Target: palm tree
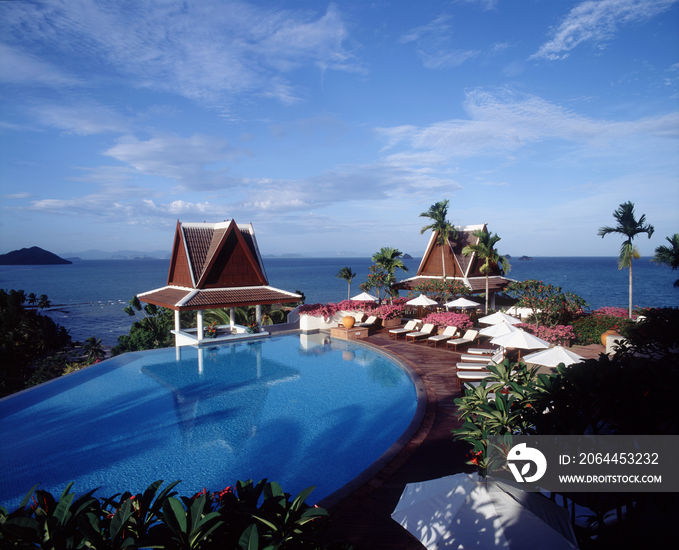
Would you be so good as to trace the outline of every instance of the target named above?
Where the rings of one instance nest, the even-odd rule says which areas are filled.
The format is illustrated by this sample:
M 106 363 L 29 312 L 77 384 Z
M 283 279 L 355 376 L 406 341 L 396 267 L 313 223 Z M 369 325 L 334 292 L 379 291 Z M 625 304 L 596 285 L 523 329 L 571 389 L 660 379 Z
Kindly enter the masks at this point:
M 38 300 L 38 299 L 35 293 L 29 293 L 27 296 L 27 301 L 29 305 L 33 305 L 37 304 Z
M 101 339 L 95 336 L 91 336 L 86 339 L 83 349 L 87 356 L 88 361 L 96 361 L 105 357 L 105 352 L 102 346 Z
M 51 305 L 51 301 L 49 300 L 47 295 L 43 294 L 38 298 L 38 308 L 42 309 L 49 308 Z
M 423 234 L 430 230 L 435 233 L 438 233 L 437 243 L 441 246 L 441 250 L 443 273 L 443 278 L 446 278 L 445 264 L 444 247 L 448 242 L 449 238 L 455 240 L 458 236 L 456 228 L 447 219 L 447 214 L 449 201 L 446 199 L 430 206 L 429 210 L 420 214 L 419 217 L 425 217 L 431 219 L 432 223 L 422 228 L 419 234 Z
M 395 281 L 395 271 L 397 268 L 407 272 L 408 268 L 403 263 L 401 258 L 403 253 L 397 249 L 390 247 L 382 247 L 380 251 L 375 253 L 372 257 L 372 261 L 379 267 L 388 273 L 389 277 L 389 288 Z M 390 291 L 393 297 L 393 291 Z
M 350 288 L 352 279 L 356 277 L 356 273 L 353 272 L 350 267 L 344 267 L 336 274 L 336 278 L 345 279 L 348 283 L 348 295 L 347 300 L 350 296 Z
M 666 239 L 670 244 L 670 246 L 658 246 L 655 250 L 655 254 L 652 260 L 656 265 L 666 265 L 675 270 L 679 269 L 679 234 L 675 233 L 672 237 L 666 237 Z M 679 287 L 679 278 L 674 283 L 673 287 Z
M 478 238 L 478 243 L 465 246 L 461 253 L 465 256 L 475 253 L 479 259 L 485 261 L 479 271 L 485 275 L 485 313 L 488 314 L 489 277 L 489 273 L 498 264 L 505 273 L 511 271 L 511 266 L 506 258 L 502 256 L 494 249 L 494 245 L 501 239 L 497 234 L 492 234 L 482 229 L 473 232 L 472 235 Z
M 634 204 L 629 201 L 620 205 L 613 215 L 618 223 L 615 227 L 604 226 L 599 229 L 598 234 L 602 238 L 611 233 L 616 233 L 625 236 L 626 238 L 622 245 L 618 261 L 618 269 L 629 268 L 629 318 L 632 319 L 632 260 L 639 257 L 639 253 L 632 243 L 632 239 L 637 235 L 641 233 L 647 233 L 649 240 L 655 230 L 651 224 L 644 225 L 645 219 L 645 215 L 641 216 L 638 221 L 635 219 L 634 210 Z

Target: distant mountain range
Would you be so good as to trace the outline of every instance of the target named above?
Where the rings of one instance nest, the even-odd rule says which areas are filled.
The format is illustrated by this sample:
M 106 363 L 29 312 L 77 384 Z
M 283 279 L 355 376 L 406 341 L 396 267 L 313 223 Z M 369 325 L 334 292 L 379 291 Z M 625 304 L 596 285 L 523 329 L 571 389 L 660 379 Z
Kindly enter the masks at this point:
M 91 249 L 86 251 L 76 252 L 65 252 L 60 254 L 60 257 L 77 260 L 99 260 L 122 259 L 128 260 L 131 259 L 170 259 L 171 253 L 166 250 L 145 251 L 129 250 L 120 250 L 112 252 L 108 252 L 96 249 Z
M 0 265 L 47 265 L 72 264 L 72 261 L 67 260 L 41 248 L 35 246 L 30 248 L 24 248 L 10 252 L 6 254 L 0 255 Z

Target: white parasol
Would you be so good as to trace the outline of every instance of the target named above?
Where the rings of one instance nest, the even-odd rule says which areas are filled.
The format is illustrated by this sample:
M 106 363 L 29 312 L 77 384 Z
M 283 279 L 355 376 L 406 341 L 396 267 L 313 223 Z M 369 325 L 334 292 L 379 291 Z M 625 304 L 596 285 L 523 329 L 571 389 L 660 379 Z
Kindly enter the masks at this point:
M 489 336 L 494 338 L 500 336 L 508 334 L 512 332 L 516 332 L 520 330 L 512 325 L 503 321 L 503 322 L 498 323 L 484 328 L 479 331 L 480 335 Z
M 352 301 L 369 301 L 373 302 L 378 301 L 376 297 L 366 292 L 364 292 L 360 294 L 351 298 Z
M 513 317 L 502 312 L 497 312 L 490 315 L 483 317 L 478 320 L 481 323 L 492 325 L 497 323 L 504 322 L 511 324 L 518 324 L 522 322 L 520 319 Z
M 522 330 L 517 330 L 517 331 L 493 338 L 490 343 L 492 343 L 505 348 L 524 349 L 544 349 L 549 348 L 550 343 L 531 334 Z M 519 361 L 521 360 L 520 351 L 519 352 Z
M 555 367 L 562 362 L 565 366 L 585 360 L 583 357 L 560 346 L 556 346 L 551 348 L 528 355 L 524 357 L 524 362 L 536 364 L 551 367 Z
M 437 302 L 429 298 L 422 294 L 421 294 L 416 298 L 412 299 L 406 303 L 409 305 L 420 306 L 424 306 L 424 307 L 428 306 L 437 305 Z
M 465 298 L 459 298 L 444 304 L 447 307 L 461 308 L 465 308 L 480 307 L 479 303 L 469 300 Z
M 429 550 L 441 549 L 498 548 L 512 549 L 545 548 L 552 550 L 572 550 L 577 548 L 577 542 L 566 510 L 539 494 L 526 492 L 501 482 L 461 473 L 427 481 L 407 484 L 391 517 L 412 534 Z

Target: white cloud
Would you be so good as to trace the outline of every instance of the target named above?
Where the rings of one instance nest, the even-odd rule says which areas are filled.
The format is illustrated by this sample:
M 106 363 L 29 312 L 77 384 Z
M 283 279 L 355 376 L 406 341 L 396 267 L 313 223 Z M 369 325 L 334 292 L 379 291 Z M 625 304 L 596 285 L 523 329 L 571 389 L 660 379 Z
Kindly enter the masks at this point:
M 128 131 L 129 127 L 127 121 L 117 113 L 107 107 L 90 103 L 86 104 L 66 106 L 47 104 L 34 107 L 31 110 L 34 116 L 44 124 L 55 127 L 64 131 L 80 135 L 89 135 L 112 132 L 121 133 Z
M 549 139 L 557 139 L 584 145 L 604 146 L 612 140 L 638 135 L 675 138 L 679 136 L 679 112 L 631 121 L 609 121 L 589 118 L 567 110 L 536 96 L 515 93 L 508 91 L 493 93 L 478 89 L 467 93 L 466 109 L 470 116 L 470 120 L 456 119 L 439 122 L 420 128 L 405 126 L 377 129 L 378 134 L 385 136 L 387 143 L 386 150 L 404 142 L 414 150 L 399 155 L 412 155 L 417 152 L 427 151 L 432 153 L 431 162 L 439 163 L 449 159 L 501 153 L 507 154 L 530 144 Z M 420 155 L 420 161 L 426 158 Z
M 116 76 L 127 75 L 133 86 L 172 92 L 194 100 L 223 106 L 238 94 L 252 93 L 278 99 L 286 105 L 298 99 L 295 89 L 285 78 L 285 73 L 312 65 L 322 70 L 363 71 L 362 67 L 346 44 L 351 40 L 340 10 L 332 3 L 322 15 L 292 10 L 278 11 L 263 5 L 218 1 L 186 2 L 182 5 L 150 0 L 129 4 L 101 4 L 92 0 L 69 1 L 63 0 L 37 6 L 24 3 L 2 3 L 0 14 L 5 20 L 5 31 L 18 43 L 24 44 L 24 51 L 16 47 L 10 60 L 13 67 L 26 60 L 24 72 L 15 77 L 38 82 L 49 77 L 50 82 L 58 81 L 49 71 L 49 61 L 40 61 L 29 52 L 33 45 L 42 41 L 53 49 L 40 57 L 59 56 L 62 63 L 71 63 L 73 71 L 87 69 L 87 78 L 97 78 L 97 67 L 102 67 L 108 77 L 115 70 Z M 62 76 L 62 85 L 69 82 Z
M 579 4 L 572 9 L 558 28 L 552 32 L 553 38 L 542 46 L 530 59 L 562 59 L 568 56 L 568 52 L 584 42 L 600 42 L 610 39 L 618 30 L 621 26 L 631 23 L 642 22 L 652 18 L 670 8 L 678 0 L 603 0 L 597 1 L 589 0 Z
M 54 65 L 16 47 L 0 43 L 0 81 L 12 84 L 26 84 L 41 85 L 51 87 L 58 87 L 80 85 L 84 82 L 76 78 L 65 74 Z
M 182 189 L 222 189 L 234 186 L 234 180 L 227 173 L 227 169 L 221 166 L 220 163 L 236 161 L 248 152 L 242 149 L 231 147 L 226 139 L 217 137 L 197 134 L 188 138 L 164 135 L 141 141 L 131 136 L 120 139 L 117 143 L 103 154 L 128 164 L 141 174 L 165 177 L 176 181 Z

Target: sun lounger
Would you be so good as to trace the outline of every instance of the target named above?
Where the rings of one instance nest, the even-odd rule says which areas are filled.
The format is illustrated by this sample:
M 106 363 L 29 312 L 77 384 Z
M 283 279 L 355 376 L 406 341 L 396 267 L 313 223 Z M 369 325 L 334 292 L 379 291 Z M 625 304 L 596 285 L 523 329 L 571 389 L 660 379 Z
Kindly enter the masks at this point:
M 435 327 L 435 324 L 425 324 L 420 331 L 408 333 L 405 335 L 406 343 L 410 337 L 414 343 L 418 339 L 431 336 Z
M 462 338 L 452 339 L 446 342 L 446 347 L 450 346 L 454 346 L 456 351 L 458 346 L 463 344 L 472 343 L 477 339 L 478 335 L 478 331 L 474 330 L 467 330 Z
M 396 339 L 398 339 L 398 335 L 405 334 L 415 331 L 419 328 L 420 324 L 420 320 L 412 320 L 408 321 L 404 327 L 389 330 L 389 337 L 391 340 L 392 336 Z
M 370 316 L 365 322 L 357 323 L 356 322 L 355 326 L 362 327 L 370 327 L 374 326 L 377 320 L 377 316 Z
M 488 364 L 476 363 L 456 363 L 456 367 L 458 371 L 482 371 L 487 370 Z
M 489 378 L 493 374 L 489 371 L 459 371 L 456 373 L 458 380 L 458 384 L 460 388 L 463 383 L 467 382 L 476 381 L 480 381 Z
M 466 350 L 467 354 L 482 355 L 492 355 L 497 352 L 500 348 L 495 347 L 497 348 L 495 348 L 490 349 L 486 348 L 470 348 Z
M 455 337 L 457 331 L 457 327 L 453 326 L 447 326 L 443 333 L 439 335 L 430 336 L 427 341 L 428 346 L 430 342 L 434 342 L 435 348 L 438 344 L 438 342 L 447 340 Z
M 463 354 L 461 357 L 461 362 L 476 362 L 488 364 L 489 362 L 500 363 L 504 358 L 504 351 L 500 349 L 495 352 L 492 356 L 484 355 L 479 355 Z

